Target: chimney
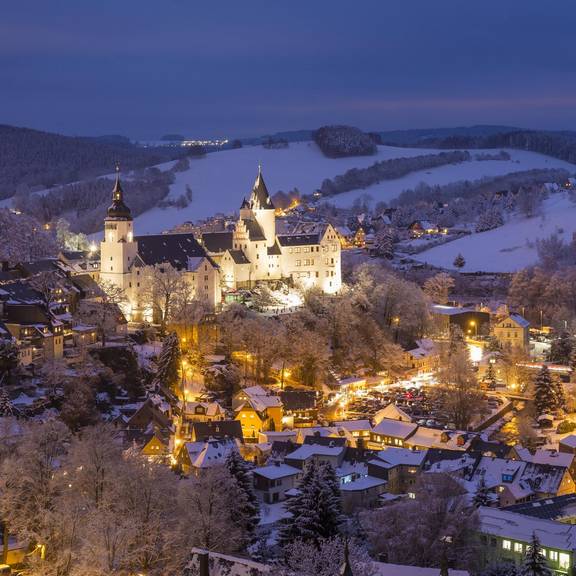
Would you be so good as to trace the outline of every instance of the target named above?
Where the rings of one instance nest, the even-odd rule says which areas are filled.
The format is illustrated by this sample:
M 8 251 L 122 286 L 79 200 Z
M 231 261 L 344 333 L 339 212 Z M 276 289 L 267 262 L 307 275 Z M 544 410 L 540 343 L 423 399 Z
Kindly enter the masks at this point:
M 205 552 L 198 552 L 199 564 L 199 576 L 210 576 L 209 561 L 209 552 L 205 551 Z

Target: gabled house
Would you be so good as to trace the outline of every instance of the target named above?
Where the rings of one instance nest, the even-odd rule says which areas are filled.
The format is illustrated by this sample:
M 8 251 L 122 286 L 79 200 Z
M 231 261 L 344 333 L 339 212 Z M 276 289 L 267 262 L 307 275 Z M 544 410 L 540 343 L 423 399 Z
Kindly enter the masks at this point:
M 228 439 L 220 440 L 210 439 L 204 442 L 187 442 L 181 445 L 176 454 L 176 465 L 184 475 L 199 475 L 205 470 L 214 466 L 223 465 L 229 455 L 233 451 L 239 451 L 237 441 L 233 439 Z
M 267 390 L 259 386 L 252 386 L 241 390 L 234 396 L 232 405 L 235 411 L 235 417 L 241 424 L 245 441 L 256 442 L 258 438 L 258 434 L 263 431 L 280 431 L 282 427 L 283 409 L 282 402 L 280 397 L 272 394 Z
M 511 314 L 495 323 L 492 329 L 493 335 L 502 347 L 518 348 L 526 350 L 529 344 L 529 331 L 530 323 L 519 314 Z
M 253 481 L 255 493 L 264 503 L 273 503 L 281 501 L 286 498 L 286 492 L 296 489 L 303 474 L 303 470 L 293 466 L 276 462 L 269 465 L 257 468 L 253 470 Z

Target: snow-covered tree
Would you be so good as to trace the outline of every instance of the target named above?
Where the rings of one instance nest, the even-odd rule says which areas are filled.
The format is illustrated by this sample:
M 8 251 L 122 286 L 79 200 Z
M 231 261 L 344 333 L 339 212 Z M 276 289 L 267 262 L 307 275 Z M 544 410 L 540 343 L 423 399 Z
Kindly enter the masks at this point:
M 459 270 L 460 270 L 465 266 L 466 262 L 464 257 L 460 252 L 455 258 L 453 262 L 453 265 Z
M 480 216 L 476 225 L 475 232 L 481 232 L 493 229 L 498 227 L 503 224 L 503 219 L 501 211 L 497 208 L 493 207 L 483 212 Z
M 531 543 L 528 547 L 524 558 L 518 572 L 518 576 L 552 576 L 553 572 L 548 566 L 545 558 L 543 554 L 539 539 L 533 532 Z
M 237 501 L 234 516 L 235 521 L 239 523 L 243 532 L 252 538 L 258 525 L 260 514 L 260 509 L 258 500 L 254 492 L 252 479 L 247 463 L 237 451 L 232 450 L 225 461 L 225 465 L 231 478 L 242 497 Z
M 512 563 L 509 562 L 505 563 L 499 563 L 491 565 L 483 571 L 482 571 L 480 576 L 518 576 L 518 569 L 516 565 Z
M 317 463 L 313 461 L 308 464 L 299 488 L 299 494 L 288 501 L 285 508 L 291 515 L 282 522 L 280 534 L 280 541 L 285 544 L 297 540 L 301 540 L 305 542 L 317 542 L 321 539 L 334 537 L 339 533 L 342 520 L 342 508 L 340 490 L 334 471 L 329 463 Z
M 454 280 L 451 275 L 441 272 L 427 279 L 424 284 L 423 289 L 425 294 L 429 297 L 432 302 L 439 304 L 446 304 L 448 301 L 449 295 L 455 284 Z
M 494 366 L 494 364 L 490 362 L 484 378 L 485 380 L 488 384 L 491 389 L 495 388 L 497 383 L 495 371 Z
M 181 359 L 181 355 L 178 336 L 173 332 L 164 338 L 161 352 L 158 359 L 156 375 L 154 380 L 157 386 L 162 386 L 168 389 L 175 389 L 180 381 Z
M 394 247 L 396 236 L 394 229 L 390 226 L 384 226 L 376 233 L 374 245 L 374 250 L 375 254 L 390 260 L 394 258 Z
M 316 543 L 298 540 L 288 543 L 283 549 L 281 564 L 274 573 L 280 576 L 335 576 L 342 573 L 345 551 L 345 544 L 342 538 L 335 537 L 320 540 Z M 352 542 L 349 546 L 349 560 L 354 576 L 375 576 L 377 571 L 366 550 Z
M 557 407 L 557 400 L 555 387 L 548 367 L 544 365 L 539 372 L 534 382 L 534 402 L 537 415 L 540 416 L 554 411 Z
M 564 410 L 566 406 L 566 397 L 564 389 L 564 385 L 562 381 L 559 377 L 554 377 L 553 380 L 554 394 L 555 392 L 556 408 L 558 410 Z
M 16 411 L 8 394 L 4 387 L 0 387 L 0 417 L 11 416 L 16 416 Z
M 490 492 L 485 482 L 484 476 L 482 476 L 476 487 L 476 491 L 473 498 L 473 503 L 476 508 L 483 506 L 490 506 L 494 500 L 493 496 Z
M 178 307 L 176 302 L 180 299 L 188 300 L 187 294 L 190 290 L 190 287 L 182 273 L 169 264 L 163 264 L 146 267 L 143 272 L 144 279 L 140 295 L 144 306 L 150 308 L 153 312 L 154 318 L 160 325 L 160 330 L 163 335 L 165 333 L 168 322 L 174 320 Z
M 570 361 L 574 347 L 574 343 L 569 333 L 564 331 L 557 338 L 552 341 L 548 357 L 549 361 L 561 364 L 568 365 Z
M 121 305 L 125 303 L 126 299 L 124 290 L 112 282 L 104 280 L 100 280 L 99 284 L 100 290 L 98 301 L 82 300 L 79 307 L 78 316 L 81 321 L 96 326 L 103 347 L 105 347 L 108 335 L 116 330 L 119 322 L 122 318 Z
M 2 377 L 8 378 L 13 370 L 18 366 L 19 358 L 19 351 L 18 346 L 15 340 L 6 338 L 0 338 L 0 382 L 2 382 Z
M 184 514 L 182 529 L 184 533 L 184 541 L 187 548 L 194 546 L 223 553 L 236 552 L 242 549 L 247 539 L 242 527 L 235 522 L 234 513 L 236 506 L 235 502 L 240 496 L 235 483 L 223 466 L 215 466 L 202 471 L 201 475 L 184 481 L 180 486 L 179 501 Z

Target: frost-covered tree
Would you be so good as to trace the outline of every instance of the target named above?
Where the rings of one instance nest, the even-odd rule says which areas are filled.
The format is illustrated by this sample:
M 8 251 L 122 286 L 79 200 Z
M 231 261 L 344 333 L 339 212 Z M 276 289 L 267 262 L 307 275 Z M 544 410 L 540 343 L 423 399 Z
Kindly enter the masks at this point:
M 29 281 L 29 285 L 40 294 L 42 303 L 47 311 L 50 311 L 58 298 L 58 290 L 62 289 L 64 284 L 62 276 L 57 271 L 43 271 L 33 276 Z
M 335 576 L 342 573 L 345 553 L 345 544 L 342 538 L 335 537 L 327 539 L 323 539 L 315 543 L 298 540 L 287 544 L 283 549 L 280 564 L 275 572 L 280 576 Z M 366 550 L 352 542 L 349 546 L 349 562 L 354 576 L 375 576 L 378 572 Z
M 489 363 L 484 379 L 488 384 L 491 389 L 495 388 L 497 383 L 495 371 L 493 363 Z
M 396 239 L 396 235 L 394 229 L 390 226 L 384 226 L 376 233 L 374 245 L 374 253 L 377 255 L 390 260 L 394 258 L 394 246 Z
M 454 288 L 455 282 L 451 275 L 441 272 L 427 279 L 424 284 L 423 289 L 424 293 L 429 297 L 431 301 L 437 304 L 446 304 L 448 301 L 449 295 L 453 288 Z
M 466 262 L 464 257 L 460 252 L 455 258 L 453 262 L 453 265 L 459 270 L 460 270 L 465 266 Z
M 492 208 L 483 212 L 480 216 L 476 225 L 475 232 L 481 232 L 493 229 L 498 227 L 503 224 L 503 219 L 501 211 L 497 208 Z
M 0 417 L 12 416 L 16 416 L 16 411 L 14 406 L 5 388 L 0 386 Z
M 554 377 L 553 379 L 554 395 L 555 393 L 556 409 L 559 410 L 564 410 L 566 407 L 566 397 L 564 389 L 564 385 L 562 381 L 559 377 Z
M 552 576 L 553 572 L 548 566 L 545 556 L 543 554 L 539 539 L 533 532 L 531 543 L 528 547 L 522 563 L 518 571 L 518 576 Z
M 480 576 L 518 576 L 518 569 L 516 565 L 508 562 L 509 563 L 501 563 L 493 564 L 481 572 Z
M 140 296 L 141 296 L 143 305 L 150 308 L 153 312 L 154 318 L 160 325 L 160 331 L 164 335 L 168 323 L 174 319 L 177 311 L 177 303 L 178 299 L 188 299 L 187 294 L 190 290 L 190 286 L 185 279 L 183 274 L 175 268 L 169 264 L 160 264 L 147 267 L 143 270 L 144 279 Z
M 241 498 L 237 501 L 235 510 L 233 515 L 235 522 L 239 523 L 242 531 L 252 540 L 259 521 L 260 515 L 260 510 L 259 503 L 253 488 L 253 483 L 247 464 L 238 451 L 234 450 L 229 453 L 225 462 L 225 466 Z
M 539 372 L 534 381 L 534 403 L 537 415 L 540 416 L 554 411 L 557 407 L 557 400 L 555 387 L 548 367 L 544 365 Z
M 180 382 L 181 356 L 179 341 L 177 334 L 174 332 L 164 338 L 161 352 L 158 359 L 157 365 L 157 369 L 154 380 L 156 386 L 162 386 L 168 389 L 176 389 L 179 382 Z
M 248 538 L 241 525 L 235 521 L 234 515 L 237 499 L 242 497 L 238 491 L 235 483 L 223 466 L 215 466 L 205 470 L 197 477 L 186 480 L 180 485 L 179 500 L 184 516 L 181 528 L 184 532 L 184 541 L 187 548 L 195 546 L 210 550 L 224 553 L 235 552 L 242 550 Z

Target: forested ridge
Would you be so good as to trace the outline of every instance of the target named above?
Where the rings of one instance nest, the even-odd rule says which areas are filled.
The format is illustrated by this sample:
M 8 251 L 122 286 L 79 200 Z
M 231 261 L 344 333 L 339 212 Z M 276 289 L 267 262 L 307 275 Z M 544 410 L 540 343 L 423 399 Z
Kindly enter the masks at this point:
M 184 152 L 176 148 L 145 148 L 136 146 L 120 139 L 74 137 L 5 125 L 0 125 L 0 199 L 11 197 L 17 193 L 24 195 L 34 190 L 93 178 L 113 171 L 116 163 L 120 163 L 124 171 L 147 167 L 189 154 L 189 150 Z

